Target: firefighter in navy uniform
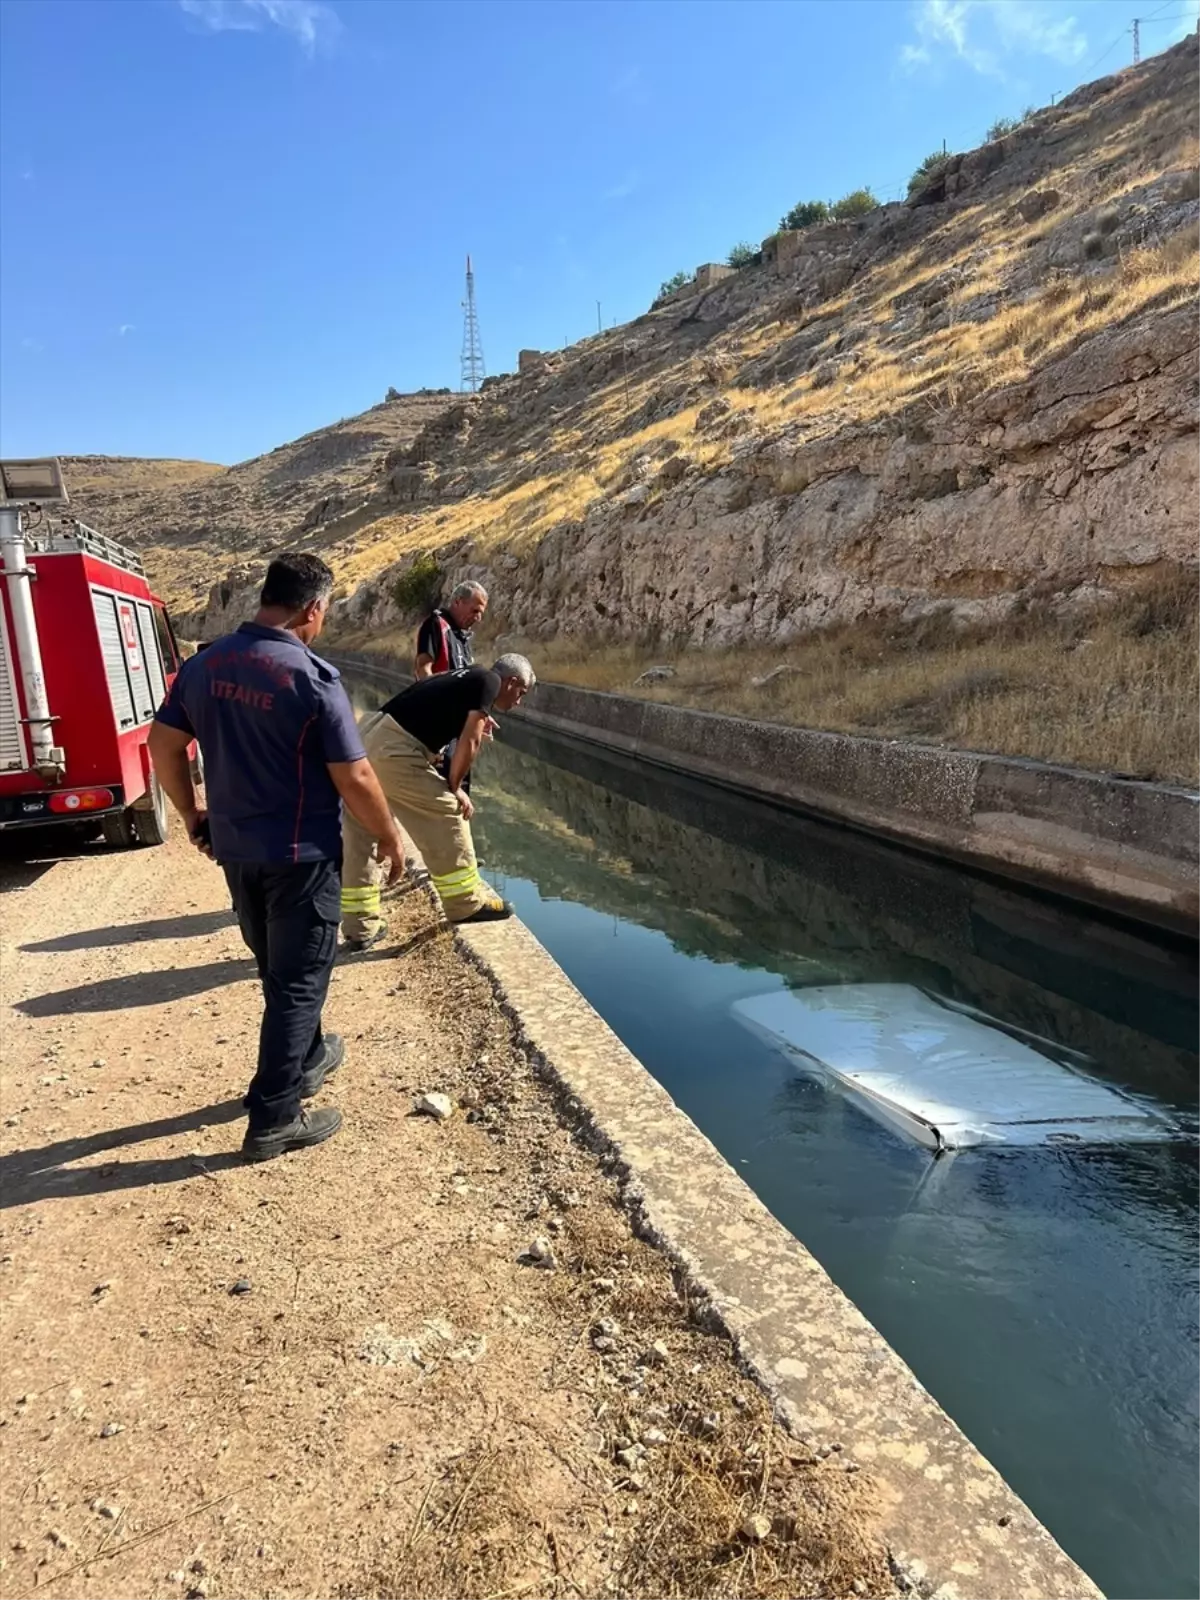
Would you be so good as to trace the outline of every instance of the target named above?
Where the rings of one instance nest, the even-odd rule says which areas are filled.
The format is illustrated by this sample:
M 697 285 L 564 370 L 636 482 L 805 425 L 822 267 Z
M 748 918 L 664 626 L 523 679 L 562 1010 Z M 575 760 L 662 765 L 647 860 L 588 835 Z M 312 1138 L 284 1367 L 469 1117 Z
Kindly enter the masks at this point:
M 465 581 L 454 589 L 446 606 L 436 608 L 419 629 L 413 675 L 417 681 L 473 666 L 472 631 L 486 612 L 489 597 L 481 584 Z M 454 746 L 452 741 L 446 750 L 442 770 L 448 781 Z M 470 773 L 463 781 L 464 791 L 470 792 Z
M 322 1032 L 321 1015 L 337 946 L 343 808 L 357 819 L 393 878 L 404 871 L 403 842 L 370 764 L 338 672 L 309 649 L 323 625 L 334 583 L 332 571 L 314 555 L 280 555 L 269 566 L 256 617 L 183 663 L 149 735 L 154 770 L 196 845 L 223 867 L 243 937 L 256 959 L 265 1001 L 255 1074 L 245 1099 L 250 1121 L 242 1151 L 248 1160 L 262 1160 L 323 1141 L 339 1129 L 342 1114 L 334 1108 L 302 1109 L 344 1057 L 342 1040 Z M 204 758 L 207 810 L 199 809 L 187 751 L 194 737 Z
M 480 876 L 469 823 L 474 809 L 463 783 L 492 724 L 491 712 L 513 709 L 535 682 L 531 664 L 522 656 L 506 653 L 490 669 L 474 666 L 414 683 L 362 722 L 363 743 L 391 808 L 422 854 L 449 922 L 497 921 L 512 915 L 512 909 Z M 351 814 L 345 824 L 341 928 L 348 950 L 365 950 L 381 936 L 384 928 L 371 836 Z M 448 773 L 443 770 L 442 751 L 453 741 L 455 747 Z

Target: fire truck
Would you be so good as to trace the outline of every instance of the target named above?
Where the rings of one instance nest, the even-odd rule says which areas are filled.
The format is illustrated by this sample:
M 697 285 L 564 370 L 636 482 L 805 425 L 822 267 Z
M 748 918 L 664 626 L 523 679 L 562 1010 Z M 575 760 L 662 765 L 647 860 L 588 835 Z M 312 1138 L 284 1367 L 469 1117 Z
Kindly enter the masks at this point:
M 150 766 L 147 742 L 152 719 L 179 667 L 179 652 L 164 604 L 151 590 L 138 555 L 61 511 L 69 502 L 58 460 L 0 461 L 0 830 L 58 824 L 122 847 L 163 844 L 169 827 L 167 799 Z

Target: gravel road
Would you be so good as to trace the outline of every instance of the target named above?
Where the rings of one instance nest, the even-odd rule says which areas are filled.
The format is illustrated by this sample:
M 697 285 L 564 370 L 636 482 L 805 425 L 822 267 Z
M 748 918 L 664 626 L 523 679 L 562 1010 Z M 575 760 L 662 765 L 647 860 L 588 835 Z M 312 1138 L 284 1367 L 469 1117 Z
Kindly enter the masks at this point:
M 617 1187 L 521 1055 L 484 979 L 463 961 L 423 893 L 407 885 L 390 902 L 390 938 L 336 969 L 326 1023 L 347 1038 L 347 1062 L 324 1093 L 345 1111 L 345 1130 L 327 1145 L 256 1167 L 241 1163 L 242 1109 L 260 1003 L 218 871 L 183 844 L 122 853 L 95 846 L 21 859 L 8 840 L 0 868 L 4 1021 L 0 1133 L 1 1595 L 195 1597 L 890 1594 L 886 1557 L 870 1534 L 871 1485 L 815 1460 L 778 1428 L 725 1341 L 691 1321 L 664 1258 L 631 1235 Z M 422 1092 L 448 1093 L 456 1108 L 447 1122 L 412 1112 Z

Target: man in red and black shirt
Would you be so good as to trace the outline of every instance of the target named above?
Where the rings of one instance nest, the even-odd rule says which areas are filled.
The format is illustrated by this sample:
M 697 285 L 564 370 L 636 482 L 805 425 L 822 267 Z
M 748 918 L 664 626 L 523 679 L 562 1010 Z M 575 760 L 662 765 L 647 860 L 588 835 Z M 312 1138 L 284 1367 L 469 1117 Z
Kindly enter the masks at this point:
M 488 597 L 485 589 L 477 583 L 465 582 L 455 588 L 446 606 L 435 609 L 422 625 L 418 635 L 413 674 L 418 681 L 439 674 L 460 670 L 473 664 L 471 630 L 482 619 L 487 607 Z
M 446 606 L 435 609 L 422 625 L 418 635 L 413 676 L 419 681 L 473 666 L 471 630 L 482 618 L 487 608 L 488 594 L 480 584 L 468 581 L 460 584 L 454 589 Z M 441 771 L 448 781 L 454 750 L 454 740 L 446 748 Z M 470 773 L 461 784 L 469 794 Z

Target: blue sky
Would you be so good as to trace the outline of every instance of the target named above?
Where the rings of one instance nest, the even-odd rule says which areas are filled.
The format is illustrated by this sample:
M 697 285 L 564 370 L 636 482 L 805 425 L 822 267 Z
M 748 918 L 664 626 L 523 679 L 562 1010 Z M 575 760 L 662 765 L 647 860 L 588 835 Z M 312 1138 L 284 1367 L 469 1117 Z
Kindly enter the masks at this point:
M 0 23 L 0 447 L 5 454 L 90 452 L 240 460 L 379 400 L 387 387 L 458 386 L 464 255 L 473 254 L 487 371 L 511 370 L 519 347 L 555 348 L 595 330 L 597 299 L 606 325 L 646 310 L 662 279 L 768 234 L 794 200 L 870 185 L 883 199 L 901 196 L 910 170 L 930 148 L 974 146 L 991 122 L 1131 60 L 1130 15 L 1143 13 L 1143 54 L 1162 49 L 1194 25 L 1198 0 L 482 0 L 2 0 Z

